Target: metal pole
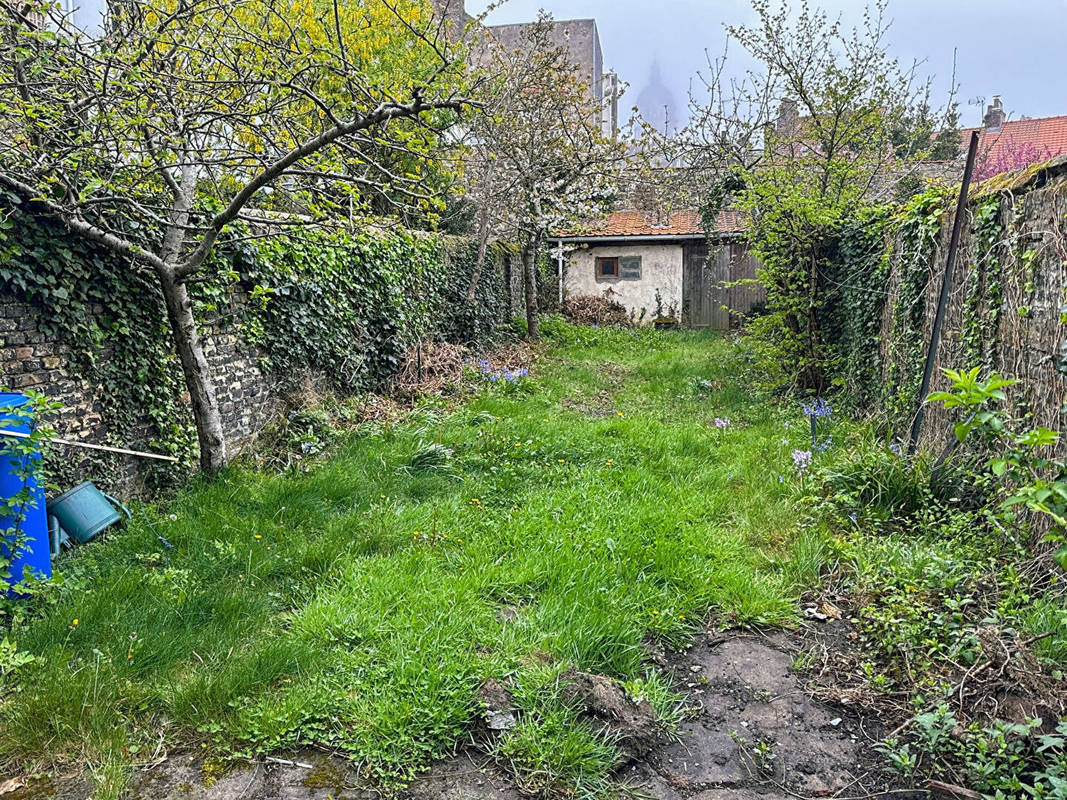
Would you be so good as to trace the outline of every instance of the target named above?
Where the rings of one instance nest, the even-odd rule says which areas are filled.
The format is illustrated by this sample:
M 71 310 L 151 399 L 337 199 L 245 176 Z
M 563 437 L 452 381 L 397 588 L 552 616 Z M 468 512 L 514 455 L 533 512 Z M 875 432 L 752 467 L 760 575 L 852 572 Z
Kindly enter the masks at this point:
M 563 272 L 564 257 L 563 254 L 563 245 L 562 241 L 557 241 L 557 261 L 558 283 L 558 301 L 561 308 L 562 308 L 564 297 Z
M 938 350 L 948 297 L 952 286 L 953 273 L 963 221 L 968 201 L 969 190 L 975 164 L 979 139 L 977 131 L 973 131 L 970 140 L 965 170 L 961 185 L 939 300 L 932 328 L 930 344 L 925 363 L 919 395 L 919 405 L 911 428 L 909 452 L 915 453 L 924 415 L 925 403 L 929 389 L 934 364 Z
M 127 449 L 73 441 L 60 438 L 47 438 L 46 442 L 72 447 L 96 450 L 106 452 L 178 463 L 179 459 L 175 457 Z M 0 436 L 27 439 L 32 435 L 10 430 L 0 430 Z

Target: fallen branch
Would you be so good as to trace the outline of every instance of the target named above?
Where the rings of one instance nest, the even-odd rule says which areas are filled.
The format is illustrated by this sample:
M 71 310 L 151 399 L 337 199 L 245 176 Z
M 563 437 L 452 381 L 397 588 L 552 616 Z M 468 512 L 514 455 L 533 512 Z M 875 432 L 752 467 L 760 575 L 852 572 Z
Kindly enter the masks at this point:
M 927 784 L 927 788 L 931 793 L 961 800 L 982 800 L 982 795 L 975 791 L 962 787 L 930 779 Z

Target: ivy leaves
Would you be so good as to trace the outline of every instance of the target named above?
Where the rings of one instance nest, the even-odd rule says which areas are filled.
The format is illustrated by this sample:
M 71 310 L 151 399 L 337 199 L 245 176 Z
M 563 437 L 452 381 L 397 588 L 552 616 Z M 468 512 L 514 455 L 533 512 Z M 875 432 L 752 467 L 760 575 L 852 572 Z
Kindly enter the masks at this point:
M 396 231 L 355 233 L 315 231 L 249 240 L 239 232 L 221 244 L 206 265 L 203 278 L 190 286 L 202 326 L 234 330 L 246 347 L 258 349 L 261 369 L 294 382 L 310 371 L 323 376 L 334 389 L 347 394 L 379 387 L 395 373 L 409 347 L 428 337 L 470 343 L 488 340 L 507 315 L 508 301 L 500 274 L 480 280 L 476 303 L 467 303 L 464 295 L 478 250 L 473 242 Z M 0 288 L 40 308 L 37 325 L 47 340 L 63 342 L 69 349 L 68 369 L 91 389 L 87 401 L 97 404 L 115 442 L 146 441 L 156 451 L 191 460 L 195 443 L 189 411 L 182 398 L 185 388 L 156 279 L 146 268 L 134 267 L 107 250 L 72 235 L 55 222 L 15 206 L 0 221 Z M 149 484 L 170 483 L 178 476 L 159 471 Z
M 377 388 L 397 371 L 407 349 L 423 339 L 448 339 L 464 342 L 484 342 L 505 317 L 507 301 L 499 276 L 481 281 L 475 304 L 468 304 L 463 296 L 477 255 L 474 242 L 451 243 L 436 237 L 394 231 L 366 234 L 321 231 L 266 240 L 235 264 L 252 299 L 240 318 L 243 334 L 264 353 L 263 367 L 274 374 L 292 379 L 310 370 L 323 375 L 335 390 L 350 393 Z M 443 246 L 452 248 L 449 258 L 444 258 Z

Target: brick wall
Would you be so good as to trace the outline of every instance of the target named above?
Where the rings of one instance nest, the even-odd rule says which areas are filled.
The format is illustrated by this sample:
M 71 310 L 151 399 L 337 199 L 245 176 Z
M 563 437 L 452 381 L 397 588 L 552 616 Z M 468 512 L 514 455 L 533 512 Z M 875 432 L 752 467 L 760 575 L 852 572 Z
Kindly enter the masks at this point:
M 40 307 L 9 292 L 0 291 L 0 363 L 3 373 L 0 384 L 15 391 L 32 389 L 63 405 L 53 421 L 60 439 L 152 451 L 153 426 L 147 418 L 124 424 L 121 433 L 112 424 L 121 410 L 104 407 L 105 392 L 80 376 L 89 372 L 72 363 L 72 348 L 62 335 L 52 335 Z M 225 435 L 231 452 L 240 451 L 284 410 L 286 403 L 279 391 L 281 380 L 260 368 L 262 354 L 245 343 L 234 326 L 214 321 L 203 328 L 204 352 L 211 366 Z M 147 494 L 172 483 L 183 474 L 158 462 L 57 445 L 50 449 L 48 460 L 52 479 L 62 491 L 87 478 L 122 497 Z M 482 281 L 504 280 L 508 299 L 506 314 L 522 314 L 522 286 L 520 258 L 497 250 L 497 259 L 483 275 Z M 226 308 L 220 319 L 229 319 L 249 301 L 246 293 L 237 287 L 221 305 Z M 193 442 L 192 414 L 184 384 L 179 383 L 179 423 L 187 427 Z M 94 354 L 97 364 L 116 365 L 115 351 L 104 341 Z M 104 307 L 90 308 L 90 314 L 103 315 Z M 307 375 L 309 380 L 318 384 L 323 376 Z M 291 387 L 293 376 L 286 376 Z
M 10 294 L 0 294 L 0 361 L 3 371 L 2 385 L 15 391 L 32 389 L 63 405 L 53 421 L 59 438 L 82 442 L 151 450 L 148 420 L 121 437 L 107 425 L 108 413 L 95 386 L 75 376 L 79 373 L 71 363 L 71 348 L 68 342 L 49 338 L 42 330 L 41 309 Z M 280 405 L 273 390 L 276 383 L 259 369 L 259 354 L 242 343 L 235 332 L 216 325 L 205 330 L 205 352 L 213 368 L 226 438 L 233 448 L 238 449 L 272 420 Z M 152 476 L 153 462 L 124 456 L 113 456 L 78 448 L 54 446 L 49 455 L 50 473 L 61 491 L 87 478 L 125 497 L 146 493 L 147 487 L 158 485 L 159 479 Z M 193 424 L 187 395 L 182 397 L 185 425 Z M 106 361 L 112 352 L 105 342 L 95 357 Z

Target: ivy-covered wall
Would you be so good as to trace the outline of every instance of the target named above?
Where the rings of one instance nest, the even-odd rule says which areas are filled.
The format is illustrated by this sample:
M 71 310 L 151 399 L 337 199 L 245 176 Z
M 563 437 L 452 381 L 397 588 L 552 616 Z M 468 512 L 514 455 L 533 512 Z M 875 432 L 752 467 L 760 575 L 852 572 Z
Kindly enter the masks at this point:
M 309 380 L 345 395 L 386 387 L 409 348 L 419 341 L 446 340 L 479 347 L 510 317 L 510 297 L 505 281 L 505 251 L 491 247 L 474 305 L 464 301 L 477 248 L 468 240 L 389 229 L 352 232 L 303 231 L 300 235 L 249 235 L 237 237 L 220 247 L 204 277 L 193 286 L 228 439 L 238 446 L 281 410 L 280 397 Z M 0 362 L 6 388 L 36 390 L 64 404 L 56 423 L 60 437 L 171 454 L 183 460 L 180 468 L 57 446 L 51 464 L 56 483 L 65 488 L 86 477 L 127 494 L 161 488 L 182 480 L 195 462 L 195 435 L 181 371 L 171 340 L 162 299 L 152 273 L 67 233 L 60 225 L 14 208 L 0 219 Z
M 1067 366 L 1067 158 L 988 181 L 973 189 L 964 225 L 931 390 L 949 389 L 941 369 L 978 367 L 1020 380 L 1008 398 L 1016 414 L 1030 414 L 1032 423 L 1062 431 L 1067 424 L 1063 416 Z M 885 217 L 881 225 L 871 227 L 883 240 L 881 265 L 855 258 L 840 261 L 866 264 L 863 270 L 852 270 L 867 277 L 850 291 L 864 303 L 846 303 L 843 327 L 853 326 L 858 335 L 845 338 L 846 379 L 866 391 L 872 408 L 879 408 L 898 435 L 905 435 L 917 408 L 923 363 L 940 292 L 955 204 L 954 188 L 928 190 Z M 933 405 L 926 411 L 922 439 L 926 446 L 939 450 L 953 434 L 947 412 Z M 880 317 L 877 326 L 870 323 L 872 313 Z

